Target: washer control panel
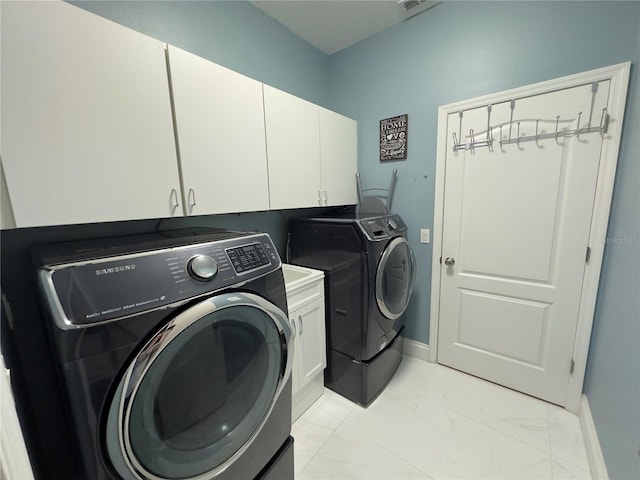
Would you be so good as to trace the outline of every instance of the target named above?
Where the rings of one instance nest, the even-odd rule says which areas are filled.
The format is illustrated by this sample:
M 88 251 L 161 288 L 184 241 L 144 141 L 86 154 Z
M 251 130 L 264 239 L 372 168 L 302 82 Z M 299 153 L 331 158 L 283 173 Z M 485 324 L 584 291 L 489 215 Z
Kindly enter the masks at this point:
M 366 218 L 358 220 L 358 224 L 363 232 L 369 240 L 380 240 L 387 239 L 390 237 L 403 234 L 407 229 L 406 225 L 400 216 L 395 214 L 392 214 L 380 217 Z
M 272 272 L 281 268 L 281 260 L 271 239 L 268 234 L 242 234 L 234 237 L 161 249 L 45 266 L 40 269 L 40 281 L 59 328 L 75 328 L 135 314 L 173 304 L 244 283 Z
M 237 274 L 242 275 L 254 270 L 270 264 L 271 261 L 263 246 L 259 241 L 251 244 L 245 245 L 238 247 L 228 248 L 225 250 Z

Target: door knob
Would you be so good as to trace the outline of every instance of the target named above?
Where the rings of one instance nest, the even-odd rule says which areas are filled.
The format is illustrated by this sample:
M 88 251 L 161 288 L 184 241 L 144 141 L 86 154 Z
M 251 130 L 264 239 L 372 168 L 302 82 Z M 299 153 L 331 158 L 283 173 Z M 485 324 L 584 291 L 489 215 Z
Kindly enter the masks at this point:
M 451 267 L 455 265 L 455 259 L 451 257 L 447 257 L 444 261 L 444 263 L 447 267 Z

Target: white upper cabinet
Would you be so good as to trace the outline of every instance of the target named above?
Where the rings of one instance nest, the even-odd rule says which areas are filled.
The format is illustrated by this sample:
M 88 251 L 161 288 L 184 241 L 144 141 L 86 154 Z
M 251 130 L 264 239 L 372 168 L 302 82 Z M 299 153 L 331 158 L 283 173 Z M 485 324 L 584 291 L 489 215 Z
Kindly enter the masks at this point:
M 320 145 L 322 189 L 323 205 L 332 206 L 353 204 L 357 203 L 356 175 L 357 167 L 357 122 L 349 118 L 332 111 L 319 107 L 320 119 Z
M 1 155 L 16 226 L 21 227 L 163 217 L 183 214 L 179 199 L 179 185 L 164 44 L 64 2 L 2 2 Z
M 269 199 L 262 86 L 259 82 L 175 47 L 169 46 L 170 75 L 174 101 L 175 117 L 186 209 L 187 215 L 196 215 L 265 210 L 269 210 Z
M 287 93 L 265 85 L 264 90 L 264 102 L 266 125 L 271 209 L 345 205 L 357 203 L 356 182 L 355 178 L 357 159 L 357 123 L 353 120 Z
M 0 175 L 1 228 L 42 226 L 158 218 L 350 204 L 356 204 L 357 122 L 122 26 L 65 2 L 0 2 L 2 56 L 0 137 L 3 180 Z
M 264 105 L 265 113 L 271 209 L 279 209 L 313 207 L 322 205 L 318 106 L 270 86 L 264 84 Z

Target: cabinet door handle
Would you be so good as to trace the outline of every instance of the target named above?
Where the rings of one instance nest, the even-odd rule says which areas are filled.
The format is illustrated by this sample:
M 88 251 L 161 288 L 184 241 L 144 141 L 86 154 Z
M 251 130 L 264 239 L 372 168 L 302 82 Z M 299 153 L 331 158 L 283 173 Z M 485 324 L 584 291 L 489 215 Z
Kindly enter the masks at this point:
M 195 190 L 191 187 L 188 192 L 188 197 L 187 202 L 188 200 L 190 212 L 192 212 L 193 209 L 196 205 Z
M 322 205 L 322 196 L 321 189 L 319 189 L 317 190 L 318 198 L 318 203 L 321 207 Z
M 176 212 L 175 211 L 179 206 L 178 196 L 176 188 L 172 188 L 171 191 L 170 198 L 172 205 L 172 214 Z
M 291 321 L 292 329 L 292 336 L 295 338 L 297 334 L 296 329 L 295 319 L 293 317 L 289 320 Z
M 301 336 L 302 334 L 303 336 L 303 324 L 301 315 L 298 315 L 299 331 Z
M 323 190 L 324 194 L 324 205 L 327 206 L 328 202 L 327 190 Z

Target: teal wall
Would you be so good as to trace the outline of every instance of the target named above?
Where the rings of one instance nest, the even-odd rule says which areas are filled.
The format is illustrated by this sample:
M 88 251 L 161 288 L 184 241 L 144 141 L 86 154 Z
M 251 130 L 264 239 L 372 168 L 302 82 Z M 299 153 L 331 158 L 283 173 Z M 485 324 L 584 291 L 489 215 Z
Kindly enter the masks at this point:
M 639 34 L 634 60 L 635 68 L 628 98 L 625 130 L 616 178 L 616 182 L 594 323 L 584 391 L 588 398 L 611 479 L 640 479 L 640 223 L 640 80 L 637 66 L 640 62 L 640 23 L 638 29 Z
M 365 186 L 386 186 L 393 167 L 398 169 L 398 185 L 393 207 L 408 223 L 411 244 L 419 263 L 417 287 L 412 298 L 405 336 L 429 344 L 429 316 L 432 245 L 419 244 L 419 228 L 431 228 L 433 238 L 441 233 L 433 224 L 437 120 L 437 106 L 634 59 L 638 32 L 639 2 L 442 2 L 430 10 L 332 56 L 330 86 L 333 95 L 331 107 L 359 121 L 359 169 Z M 408 160 L 381 164 L 378 158 L 378 123 L 381 119 L 405 113 L 409 115 Z
M 399 172 L 394 208 L 407 222 L 419 265 L 417 286 L 407 317 L 406 336 L 428 344 L 431 258 L 432 246 L 418 243 L 419 228 L 433 228 L 437 106 L 626 61 L 634 61 L 630 96 L 617 177 L 585 387 L 611 479 L 640 478 L 638 450 L 640 446 L 640 323 L 638 303 L 640 255 L 638 141 L 640 100 L 637 64 L 640 58 L 640 2 L 585 1 L 555 2 L 445 2 L 422 14 L 329 57 L 321 53 L 246 2 L 74 2 L 80 6 L 149 35 L 185 49 L 264 82 L 359 120 L 359 167 L 365 188 L 387 186 L 393 167 Z M 409 153 L 406 161 L 381 164 L 378 160 L 378 120 L 404 113 L 409 114 Z M 279 236 L 289 213 L 274 212 L 209 218 L 205 221 L 247 227 L 254 224 Z
M 329 99 L 328 82 L 328 56 L 298 37 L 248 2 L 242 1 L 107 1 L 73 1 L 69 2 L 164 42 L 169 43 L 262 82 L 318 104 L 325 105 Z
M 428 344 L 431 258 L 431 245 L 419 244 L 419 228 L 432 228 L 432 237 L 440 233 L 433 227 L 434 185 L 438 106 L 558 77 L 627 61 L 634 62 L 606 249 L 585 386 L 610 477 L 614 479 L 640 478 L 640 231 L 640 175 L 639 171 L 640 89 L 637 68 L 640 52 L 640 2 L 604 2 L 444 2 L 427 12 L 331 56 L 330 90 L 334 93 L 330 107 L 359 120 L 359 167 L 365 186 L 386 186 L 392 168 L 398 168 L 398 185 L 394 208 L 409 224 L 411 243 L 419 262 L 417 287 L 408 314 L 405 336 Z M 386 164 L 378 161 L 378 123 L 380 119 L 405 113 L 409 115 L 408 160 Z

